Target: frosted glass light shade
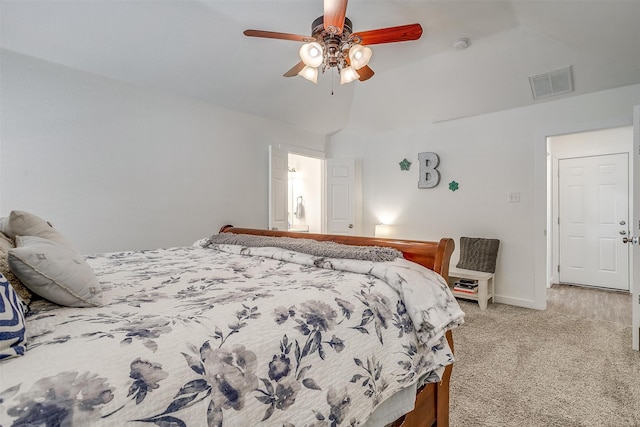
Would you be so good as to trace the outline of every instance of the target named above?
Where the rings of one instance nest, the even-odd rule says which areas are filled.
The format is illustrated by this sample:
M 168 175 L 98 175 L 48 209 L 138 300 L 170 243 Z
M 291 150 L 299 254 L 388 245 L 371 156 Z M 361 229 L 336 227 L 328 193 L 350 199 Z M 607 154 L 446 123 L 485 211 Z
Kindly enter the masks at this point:
M 354 45 L 349 51 L 349 57 L 351 66 L 356 70 L 366 66 L 369 62 L 372 55 L 372 50 L 367 47 L 359 45 Z
M 348 66 L 348 67 L 343 68 L 340 73 L 340 84 L 343 84 L 351 82 L 359 78 L 360 76 L 352 66 Z
M 322 64 L 323 60 L 323 55 L 322 46 L 317 42 L 312 42 L 304 44 L 300 49 L 299 52 L 300 57 L 305 64 L 309 67 L 318 67 Z
M 316 84 L 317 84 L 318 70 L 319 69 L 308 66 L 306 66 L 297 74 L 312 82 Z

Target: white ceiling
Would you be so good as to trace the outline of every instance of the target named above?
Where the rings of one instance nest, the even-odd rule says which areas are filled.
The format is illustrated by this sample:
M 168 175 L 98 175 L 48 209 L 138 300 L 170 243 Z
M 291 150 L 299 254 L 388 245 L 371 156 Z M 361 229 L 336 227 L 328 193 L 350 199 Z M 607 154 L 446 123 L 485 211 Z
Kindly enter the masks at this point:
M 640 82 L 640 1 L 597 0 L 513 1 L 460 1 L 350 0 L 346 15 L 353 21 L 354 32 L 419 22 L 425 31 L 419 41 L 372 46 L 374 53 L 370 65 L 377 74 L 370 80 L 341 86 L 332 74 L 321 75 L 317 86 L 299 77 L 285 78 L 281 75 L 298 62 L 298 42 L 244 37 L 242 31 L 249 28 L 309 35 L 311 22 L 323 12 L 322 0 L 174 0 L 168 1 L 142 0 L 18 1 L 0 0 L 0 41 L 3 48 L 122 81 L 207 101 L 216 105 L 272 119 L 321 134 L 330 134 L 348 126 L 377 131 L 418 123 L 437 122 L 544 102 L 533 101 L 528 76 L 572 65 L 575 91 L 572 96 Z M 472 41 L 468 50 L 453 50 L 453 40 L 466 36 Z

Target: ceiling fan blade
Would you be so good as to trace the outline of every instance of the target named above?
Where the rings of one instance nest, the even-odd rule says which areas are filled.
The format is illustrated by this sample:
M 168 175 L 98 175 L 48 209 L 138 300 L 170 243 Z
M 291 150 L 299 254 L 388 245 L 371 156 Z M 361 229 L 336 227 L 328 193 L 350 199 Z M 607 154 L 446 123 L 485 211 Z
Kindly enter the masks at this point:
M 324 0 L 324 17 L 323 21 L 325 30 L 331 34 L 340 35 L 342 34 L 345 20 L 347 5 L 348 0 Z
M 399 42 L 416 40 L 420 38 L 423 31 L 419 23 L 406 25 L 359 32 L 352 34 L 352 38 L 359 38 L 362 40 L 360 44 L 364 45 L 368 45 Z
M 296 41 L 305 42 L 309 42 L 316 41 L 314 37 L 309 36 L 269 31 L 257 30 L 248 29 L 243 32 L 244 35 L 251 37 L 269 38 L 276 39 Z
M 359 69 L 357 69 L 357 73 L 359 74 L 359 81 L 365 81 L 369 79 L 375 74 L 373 70 L 367 65 L 364 66 Z
M 305 66 L 304 62 L 300 60 L 300 62 L 290 69 L 290 70 L 283 74 L 284 77 L 293 77 L 297 75 Z

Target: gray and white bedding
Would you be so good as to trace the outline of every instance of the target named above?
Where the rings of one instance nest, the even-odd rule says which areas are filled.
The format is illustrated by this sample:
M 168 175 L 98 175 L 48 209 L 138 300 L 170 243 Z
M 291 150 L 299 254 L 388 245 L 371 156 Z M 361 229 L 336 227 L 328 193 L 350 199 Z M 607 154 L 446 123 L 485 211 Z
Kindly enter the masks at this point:
M 88 257 L 102 287 L 104 307 L 70 308 L 43 301 L 33 304 L 27 318 L 28 348 L 26 355 L 0 363 L 0 426 L 46 425 L 79 426 L 149 425 L 166 426 L 294 426 L 363 425 L 380 404 L 421 380 L 438 381 L 444 367 L 454 360 L 443 333 L 463 322 L 463 314 L 441 276 L 403 259 L 384 262 L 329 258 L 277 248 L 211 244 L 206 247 L 189 247 L 103 254 Z

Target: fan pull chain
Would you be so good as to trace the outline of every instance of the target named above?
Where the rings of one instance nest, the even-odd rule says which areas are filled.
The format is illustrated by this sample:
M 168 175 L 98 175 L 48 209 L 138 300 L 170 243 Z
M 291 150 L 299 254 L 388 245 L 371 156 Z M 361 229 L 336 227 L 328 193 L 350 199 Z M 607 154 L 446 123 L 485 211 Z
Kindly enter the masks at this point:
M 335 67 L 332 72 L 331 81 L 332 86 L 331 94 L 333 97 L 334 93 L 334 83 L 335 71 Z

